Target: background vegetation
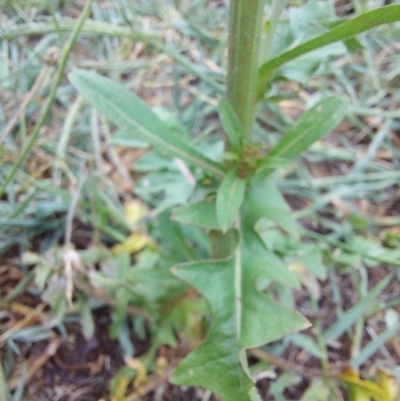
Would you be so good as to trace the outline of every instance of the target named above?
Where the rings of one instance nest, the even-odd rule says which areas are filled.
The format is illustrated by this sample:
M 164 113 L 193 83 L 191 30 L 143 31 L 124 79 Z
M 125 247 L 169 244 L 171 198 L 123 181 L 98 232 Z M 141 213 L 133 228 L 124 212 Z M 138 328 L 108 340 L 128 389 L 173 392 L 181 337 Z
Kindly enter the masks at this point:
M 4 193 L 0 202 L 0 400 L 90 400 L 95 399 L 134 400 L 217 399 L 210 391 L 167 384 L 172 370 L 204 337 L 211 324 L 208 304 L 192 289 L 170 274 L 172 264 L 205 258 L 212 251 L 209 239 L 199 229 L 180 225 L 170 219 L 177 206 L 200 199 L 215 188 L 215 183 L 205 178 L 195 193 L 193 187 L 194 172 L 150 149 L 146 143 L 116 129 L 80 97 L 65 75 L 74 68 L 93 70 L 122 83 L 148 103 L 165 125 L 178 134 L 189 132 L 191 142 L 216 161 L 222 157 L 224 138 L 217 107 L 227 68 L 227 1 L 209 0 L 94 1 L 69 55 L 65 51 L 86 2 L 28 0 L 0 2 L 0 179 Z M 345 119 L 329 136 L 318 142 L 294 164 L 280 166 L 277 182 L 301 227 L 302 244 L 287 237 L 271 220 L 259 222 L 263 241 L 284 259 L 290 273 L 269 283 L 271 293 L 284 304 L 295 307 L 313 323 L 312 328 L 251 352 L 250 365 L 263 399 L 341 400 L 394 400 L 400 360 L 398 305 L 400 301 L 398 276 L 399 256 L 399 150 L 400 146 L 399 77 L 400 29 L 396 23 L 358 35 L 357 39 L 335 44 L 286 65 L 272 84 L 254 127 L 261 149 L 273 147 L 301 113 L 330 95 L 343 95 L 350 100 Z M 383 5 L 380 1 L 327 1 L 289 1 L 273 43 L 264 43 L 271 55 L 324 31 L 336 16 L 343 19 Z M 13 168 L 16 172 L 8 186 L 3 185 Z M 28 150 L 19 167 L 15 160 Z M 50 113 L 43 119 L 42 111 L 48 104 Z M 185 221 L 181 213 L 175 220 Z

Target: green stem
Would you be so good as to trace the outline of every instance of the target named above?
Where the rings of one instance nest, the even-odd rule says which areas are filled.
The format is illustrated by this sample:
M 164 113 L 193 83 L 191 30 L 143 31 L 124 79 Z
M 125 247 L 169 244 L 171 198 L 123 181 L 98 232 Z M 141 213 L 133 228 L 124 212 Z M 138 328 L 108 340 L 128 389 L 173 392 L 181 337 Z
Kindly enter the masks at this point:
M 228 99 L 236 112 L 243 126 L 246 140 L 250 142 L 256 113 L 257 74 L 259 63 L 259 51 L 262 28 L 263 10 L 264 0 L 231 0 L 230 19 L 229 54 L 228 73 Z
M 40 130 L 46 119 L 56 98 L 57 90 L 63 77 L 70 53 L 74 44 L 83 25 L 85 20 L 89 14 L 93 0 L 88 0 L 75 27 L 70 36 L 69 40 L 62 50 L 61 57 L 55 80 L 48 98 L 43 110 L 29 138 L 11 169 L 0 188 L 0 199 L 4 194 L 7 186 L 12 179 L 39 135 Z

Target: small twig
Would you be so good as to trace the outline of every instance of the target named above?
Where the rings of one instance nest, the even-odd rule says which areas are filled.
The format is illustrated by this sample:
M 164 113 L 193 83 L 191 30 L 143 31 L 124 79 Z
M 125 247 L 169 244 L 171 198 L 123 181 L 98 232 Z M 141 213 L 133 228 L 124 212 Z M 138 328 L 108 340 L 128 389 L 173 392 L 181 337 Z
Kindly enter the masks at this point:
M 102 371 L 104 364 L 104 354 L 98 354 L 97 360 L 80 363 L 72 364 L 74 365 L 69 365 L 63 362 L 59 354 L 54 354 L 54 361 L 60 368 L 64 370 L 76 372 L 76 371 L 89 370 L 92 376 Z
M 249 351 L 251 355 L 259 359 L 270 363 L 285 371 L 293 372 L 299 375 L 307 378 L 312 379 L 320 377 L 325 378 L 336 379 L 339 373 L 338 371 L 332 371 L 328 372 L 317 369 L 309 368 L 290 362 L 278 357 L 272 355 L 260 349 L 255 348 Z
M 188 183 L 193 187 L 196 185 L 196 179 L 193 175 L 188 167 L 185 162 L 178 158 L 174 158 L 174 162 Z
M 65 241 L 65 252 L 63 257 L 64 267 L 64 274 L 66 278 L 67 282 L 66 287 L 66 296 L 70 307 L 72 307 L 73 287 L 73 263 L 75 259 L 71 246 L 71 242 L 73 221 L 75 211 L 83 185 L 86 179 L 86 176 L 83 176 L 81 180 L 72 197 L 69 207 L 66 220 Z

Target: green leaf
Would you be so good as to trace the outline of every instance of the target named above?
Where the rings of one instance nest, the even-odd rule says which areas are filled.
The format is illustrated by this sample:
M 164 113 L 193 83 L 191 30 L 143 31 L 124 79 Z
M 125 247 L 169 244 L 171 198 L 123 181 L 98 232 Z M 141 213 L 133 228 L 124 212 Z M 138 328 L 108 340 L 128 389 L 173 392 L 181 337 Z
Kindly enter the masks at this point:
M 261 181 L 254 191 L 258 192 L 256 196 L 259 200 L 259 204 L 253 206 L 259 209 L 262 208 L 262 215 L 275 223 L 292 236 L 298 240 L 300 236 L 297 221 L 292 217 L 290 208 L 285 199 L 282 195 L 274 181 L 268 178 Z M 258 224 L 255 230 L 258 231 Z
M 321 358 L 324 356 L 323 355 L 319 347 L 314 340 L 310 337 L 301 333 L 296 333 L 290 338 L 292 343 L 293 343 L 302 348 L 308 353 L 313 356 L 317 358 Z
M 218 222 L 223 232 L 226 232 L 227 230 L 232 224 L 242 204 L 246 187 L 246 181 L 238 177 L 234 171 L 229 171 L 226 175 L 217 193 L 216 210 Z
M 282 261 L 275 253 L 268 249 L 257 231 L 259 221 L 271 215 L 269 209 L 271 205 L 267 199 L 269 195 L 270 185 L 270 180 L 257 177 L 253 177 L 249 183 L 244 203 L 241 210 L 241 219 L 244 232 L 243 239 L 250 256 L 249 263 L 252 269 L 257 269 L 262 268 L 264 277 L 282 284 L 300 289 L 300 285 L 296 274 L 290 271 Z M 280 224 L 279 220 L 279 216 L 273 218 Z
M 245 136 L 244 130 L 237 115 L 235 111 L 229 102 L 225 99 L 221 99 L 218 104 L 218 108 L 220 120 L 225 131 L 228 137 L 233 150 L 238 153 L 241 153 L 243 150 L 243 140 Z
M 257 172 L 265 175 L 271 173 L 274 169 L 275 159 L 294 159 L 311 146 L 315 142 L 330 132 L 340 123 L 344 116 L 346 109 L 347 103 L 346 99 L 339 97 L 331 97 L 324 100 L 309 110 L 303 113 L 301 116 L 281 140 L 261 161 L 260 166 Z
M 400 5 L 391 5 L 369 11 L 341 24 L 327 32 L 296 47 L 268 61 L 261 66 L 259 70 L 259 79 L 258 86 L 260 99 L 263 96 L 264 90 L 270 78 L 271 73 L 278 68 L 288 62 L 300 56 L 322 47 L 338 41 L 348 39 L 358 34 L 383 24 L 395 22 L 400 20 Z
M 327 270 L 323 263 L 323 256 L 321 250 L 316 246 L 311 245 L 312 246 L 303 247 L 308 250 L 305 254 L 301 255 L 300 261 L 313 275 L 321 280 L 326 280 L 327 276 Z
M 85 338 L 85 339 L 90 340 L 93 336 L 95 332 L 95 323 L 93 317 L 90 303 L 85 300 L 81 299 L 83 300 L 79 306 L 79 310 L 81 317 L 81 323 L 83 334 Z
M 350 363 L 352 367 L 358 368 L 369 360 L 371 356 L 387 343 L 391 339 L 398 335 L 400 331 L 400 323 L 398 323 L 392 327 L 388 328 L 377 336 L 371 341 L 355 356 L 351 359 Z
M 258 347 L 281 338 L 285 335 L 307 328 L 309 322 L 295 311 L 285 307 L 257 289 L 257 282 L 268 275 L 267 263 L 254 258 L 254 247 L 264 246 L 252 227 L 259 216 L 252 211 L 252 205 L 258 201 L 252 198 L 254 192 L 250 190 L 245 197 L 241 213 L 241 219 L 244 223 L 241 227 L 243 240 L 231 256 L 224 260 L 212 260 L 180 265 L 173 268 L 173 272 L 198 290 L 210 303 L 214 319 L 206 340 L 196 349 L 178 366 L 173 375 L 172 382 L 177 385 L 200 386 L 210 389 L 225 401 L 239 401 L 260 400 L 249 372 L 245 350 L 251 348 Z
M 199 227 L 211 230 L 219 230 L 220 228 L 217 220 L 216 211 L 216 206 L 215 202 L 209 201 L 201 201 L 203 202 L 194 203 L 185 205 L 177 209 L 173 214 L 171 218 L 173 220 L 183 224 L 190 224 L 195 225 Z
M 136 148 L 141 149 L 148 148 L 149 146 L 145 141 L 135 138 L 135 137 L 132 133 L 125 130 L 119 130 L 113 135 L 112 140 L 112 142 L 114 145 L 126 147 Z
M 358 40 L 354 37 L 350 37 L 350 38 L 343 40 L 343 43 L 346 47 L 349 53 L 356 53 L 357 51 L 365 49 L 365 46 Z M 332 29 L 337 27 L 342 24 L 343 24 L 344 21 L 340 20 L 336 20 L 332 21 L 328 21 L 324 24 L 327 28 Z
M 161 152 L 165 153 L 171 156 L 179 158 L 192 165 L 195 165 L 213 174 L 221 176 L 225 173 L 223 166 L 209 159 L 188 144 L 180 137 L 170 130 L 143 101 L 119 84 L 111 80 L 90 72 L 81 70 L 75 70 L 69 74 L 69 79 L 82 95 L 87 99 L 114 124 L 121 128 L 134 133 L 134 135 L 155 147 Z
M 324 333 L 324 337 L 327 342 L 335 340 L 349 328 L 350 328 L 353 323 L 367 311 L 371 311 L 371 305 L 376 297 L 380 294 L 392 279 L 391 274 L 380 281 L 374 288 L 369 291 L 367 295 L 363 298 L 355 305 L 340 316 L 339 316 L 337 321 Z
M 317 378 L 312 381 L 312 382 L 308 388 L 303 395 L 300 401 L 328 401 L 329 399 L 329 392 L 328 390 L 325 382 L 318 378 Z

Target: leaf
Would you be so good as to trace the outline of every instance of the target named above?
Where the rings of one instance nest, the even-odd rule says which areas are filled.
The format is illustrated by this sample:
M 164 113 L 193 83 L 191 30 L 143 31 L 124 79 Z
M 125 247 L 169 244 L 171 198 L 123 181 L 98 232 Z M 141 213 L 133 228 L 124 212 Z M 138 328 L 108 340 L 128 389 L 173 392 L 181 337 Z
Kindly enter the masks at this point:
M 153 215 L 157 215 L 169 208 L 187 203 L 193 192 L 193 186 L 185 179 L 184 179 L 179 171 L 155 171 L 150 174 L 143 177 L 135 186 L 135 193 L 147 203 L 152 203 L 157 205 L 157 207 L 151 211 Z M 162 198 L 160 200 L 160 194 L 162 194 Z
M 343 40 L 343 43 L 346 47 L 349 53 L 356 53 L 357 51 L 365 49 L 365 46 L 358 40 L 354 37 L 350 37 L 350 38 Z M 335 20 L 331 21 L 326 21 L 324 24 L 327 28 L 332 29 L 337 27 L 342 24 L 343 24 L 344 21 L 340 20 Z
M 361 299 L 358 303 L 341 315 L 338 319 L 324 334 L 325 341 L 329 342 L 336 339 L 348 329 L 362 314 L 371 309 L 371 304 L 375 298 L 379 295 L 392 279 L 392 276 L 388 275 L 383 279 L 372 289 L 368 293 L 365 297 Z
M 266 275 L 265 262 L 260 264 L 253 256 L 253 240 L 264 246 L 252 227 L 260 216 L 252 211 L 252 206 L 258 199 L 251 199 L 253 192 L 248 190 L 241 211 L 241 220 L 245 222 L 241 227 L 243 241 L 226 260 L 211 260 L 179 265 L 173 268 L 173 273 L 194 287 L 209 301 L 214 319 L 206 340 L 179 365 L 172 376 L 172 382 L 177 385 L 200 386 L 210 389 L 225 401 L 239 401 L 260 400 L 249 372 L 245 350 L 251 348 L 258 347 L 281 338 L 285 335 L 308 327 L 308 321 L 293 310 L 289 309 L 257 290 L 257 282 Z
M 289 387 L 297 384 L 302 380 L 299 376 L 292 372 L 283 372 L 276 380 L 271 382 L 271 388 L 270 392 L 274 400 L 279 401 L 287 401 L 285 397 L 283 396 L 283 392 Z
M 134 233 L 127 237 L 123 243 L 115 245 L 111 248 L 111 253 L 115 254 L 119 254 L 125 252 L 131 254 L 137 252 L 145 247 L 146 245 L 151 244 L 151 240 L 147 235 L 140 233 Z
M 316 277 L 321 280 L 326 280 L 327 276 L 327 270 L 323 263 L 323 256 L 321 252 L 316 245 L 307 252 L 300 257 L 300 262 Z
M 319 347 L 314 340 L 310 337 L 301 333 L 297 333 L 291 337 L 291 342 L 302 348 L 311 355 L 319 359 L 323 357 L 323 353 L 321 351 Z
M 140 149 L 144 149 L 149 147 L 149 146 L 145 141 L 135 138 L 132 132 L 129 132 L 125 130 L 120 129 L 113 135 L 112 140 L 112 144 L 123 147 L 127 147 Z
M 280 141 L 261 161 L 260 166 L 257 172 L 265 175 L 272 172 L 275 159 L 294 159 L 311 146 L 315 142 L 333 130 L 342 120 L 346 110 L 347 102 L 343 97 L 331 97 L 324 100 L 309 110 L 303 113 L 302 115 Z
M 270 179 L 265 179 L 259 182 L 255 190 L 258 192 L 256 196 L 259 200 L 259 205 L 253 205 L 258 208 L 262 207 L 263 211 L 263 216 L 271 220 L 296 239 L 300 239 L 299 230 L 297 222 L 290 214 L 291 210 L 285 199 L 282 195 L 274 181 Z M 256 226 L 256 231 L 258 231 L 258 226 Z
M 147 142 L 162 152 L 181 159 L 190 164 L 195 165 L 213 174 L 222 176 L 224 172 L 223 166 L 210 160 L 187 143 L 168 128 L 144 102 L 126 89 L 121 85 L 111 80 L 88 71 L 78 70 L 74 70 L 69 76 L 70 81 L 78 90 L 87 99 L 114 124 L 121 128 L 134 132 L 139 138 Z
M 328 401 L 329 399 L 329 393 L 325 382 L 318 378 L 312 380 L 312 382 L 308 388 L 303 395 L 300 401 Z
M 95 332 L 95 324 L 92 313 L 91 306 L 89 302 L 84 301 L 80 303 L 79 309 L 81 320 L 82 331 L 85 338 L 88 341 L 92 338 Z
M 126 356 L 125 355 L 124 360 L 127 366 L 128 366 L 136 371 L 136 373 L 134 381 L 134 385 L 135 387 L 143 390 L 143 386 L 146 384 L 148 375 L 147 374 L 147 370 L 144 364 L 139 359 Z
M 218 104 L 218 108 L 220 120 L 225 131 L 228 137 L 233 150 L 238 153 L 241 153 L 243 150 L 243 146 L 244 130 L 237 115 L 235 111 L 229 102 L 225 99 L 221 99 Z
M 391 5 L 369 11 L 339 25 L 329 31 L 294 48 L 268 61 L 261 66 L 259 70 L 259 80 L 258 84 L 259 96 L 261 99 L 272 72 L 284 64 L 302 55 L 332 43 L 353 37 L 353 36 L 383 24 L 400 21 L 400 5 Z
M 171 219 L 178 222 L 182 224 L 190 224 L 195 225 L 199 227 L 211 230 L 219 230 L 220 228 L 217 220 L 216 211 L 216 203 L 211 201 L 201 201 L 203 202 L 194 203 L 185 205 L 177 209 L 172 215 Z
M 232 224 L 238 212 L 243 201 L 246 187 L 246 181 L 238 177 L 234 171 L 229 171 L 226 175 L 217 193 L 216 208 L 217 218 L 219 225 L 223 232 L 226 232 L 227 230 Z
M 387 329 L 374 338 L 372 342 L 371 340 L 357 355 L 352 358 L 350 362 L 353 367 L 358 367 L 368 361 L 373 354 L 383 347 L 386 342 L 397 335 L 400 331 L 400 323 L 398 323 L 392 327 Z
M 337 376 L 338 380 L 345 384 L 348 394 L 349 401 L 395 401 L 398 393 L 397 384 L 395 378 L 381 369 L 378 370 L 376 381 L 369 381 L 361 379 L 356 371 L 349 366 L 345 371 Z
M 112 379 L 110 389 L 111 401 L 126 401 L 126 396 L 127 390 L 134 378 L 136 374 L 135 370 L 126 365 L 116 373 Z
M 174 171 L 178 171 L 178 169 L 172 158 L 168 156 L 163 155 L 156 151 L 146 153 L 135 161 L 132 167 L 135 172 L 148 172 L 160 170 L 167 170 Z
M 246 195 L 246 200 L 242 208 L 241 213 L 242 224 L 245 230 L 244 241 L 246 244 L 246 248 L 251 256 L 250 263 L 253 269 L 262 268 L 264 276 L 271 280 L 296 288 L 300 288 L 299 281 L 295 273 L 289 270 L 285 264 L 270 250 L 265 245 L 257 230 L 259 221 L 265 219 L 266 216 L 270 216 L 269 202 L 264 201 L 267 199 L 270 180 L 257 177 L 253 177 L 249 183 Z
M 125 203 L 124 206 L 124 213 L 127 223 L 132 230 L 136 229 L 138 224 L 144 217 L 148 215 L 149 211 L 148 207 L 143 203 L 136 199 Z
M 356 253 L 362 255 L 365 261 L 368 266 L 375 266 L 379 264 L 379 262 L 391 265 L 400 266 L 400 249 L 398 248 L 392 249 L 382 246 L 374 240 L 359 236 L 356 236 L 349 239 L 348 243 L 349 249 Z

